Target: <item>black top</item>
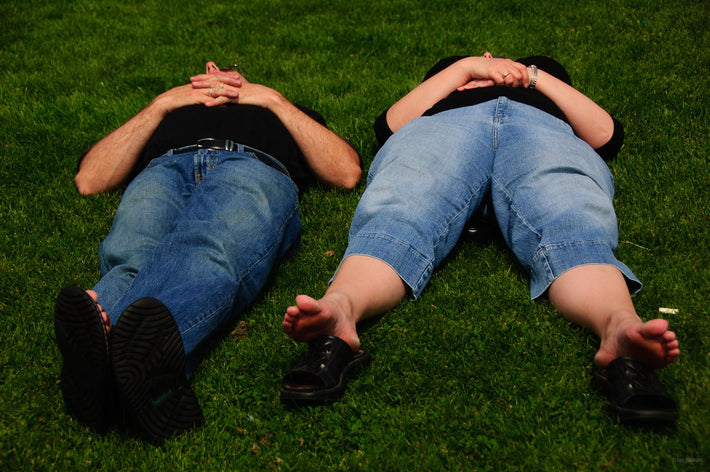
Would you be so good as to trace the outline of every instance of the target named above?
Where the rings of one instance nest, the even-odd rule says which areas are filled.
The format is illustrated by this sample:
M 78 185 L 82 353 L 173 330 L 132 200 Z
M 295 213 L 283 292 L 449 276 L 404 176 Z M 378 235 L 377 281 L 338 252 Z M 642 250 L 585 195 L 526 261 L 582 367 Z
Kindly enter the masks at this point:
M 564 114 L 554 102 L 538 91 L 525 88 L 497 87 L 484 87 L 461 91 L 455 91 L 435 104 L 422 115 L 430 116 L 447 110 L 474 105 L 504 96 L 516 101 L 527 104 L 546 112 L 566 122 L 569 122 Z M 556 60 L 543 56 L 529 56 L 516 61 L 528 66 L 534 64 L 540 69 L 571 85 L 571 79 L 566 70 Z M 609 160 L 615 157 L 623 143 L 623 125 L 613 117 L 614 125 L 614 131 L 610 141 L 595 150 L 604 160 Z M 374 127 L 377 138 L 381 146 L 393 134 L 386 121 L 386 110 L 376 119 Z M 427 72 L 424 78 L 426 80 L 466 56 L 453 56 L 441 60 Z
M 230 139 L 235 142 L 253 147 L 270 155 L 281 162 L 287 169 L 291 177 L 299 187 L 312 183 L 315 179 L 294 139 L 274 113 L 265 108 L 251 105 L 228 105 L 216 107 L 207 107 L 203 105 L 192 105 L 177 109 L 167 115 L 159 125 L 147 143 L 128 177 L 124 182 L 125 186 L 146 167 L 150 161 L 171 149 L 194 144 L 200 139 L 205 138 Z M 298 106 L 298 108 L 322 125 L 326 125 L 324 118 L 313 110 Z

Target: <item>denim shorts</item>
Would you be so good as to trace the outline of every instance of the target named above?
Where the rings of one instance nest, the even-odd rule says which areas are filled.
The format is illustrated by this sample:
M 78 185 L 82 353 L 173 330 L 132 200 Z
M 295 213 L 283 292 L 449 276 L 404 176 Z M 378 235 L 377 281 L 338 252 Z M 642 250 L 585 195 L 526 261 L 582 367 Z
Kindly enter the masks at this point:
M 368 183 L 354 215 L 346 255 L 365 255 L 382 260 L 397 272 L 416 298 L 428 283 L 433 271 L 455 246 L 468 220 L 489 193 L 504 240 L 530 275 L 530 296 L 534 299 L 544 295 L 552 282 L 568 269 L 587 264 L 603 264 L 615 266 L 622 272 L 633 294 L 642 286 L 628 267 L 615 258 L 618 231 L 613 202 L 613 179 L 605 163 L 590 146 L 576 136 L 568 124 L 536 108 L 502 97 L 488 102 L 414 119 L 390 137 L 375 157 L 368 174 Z

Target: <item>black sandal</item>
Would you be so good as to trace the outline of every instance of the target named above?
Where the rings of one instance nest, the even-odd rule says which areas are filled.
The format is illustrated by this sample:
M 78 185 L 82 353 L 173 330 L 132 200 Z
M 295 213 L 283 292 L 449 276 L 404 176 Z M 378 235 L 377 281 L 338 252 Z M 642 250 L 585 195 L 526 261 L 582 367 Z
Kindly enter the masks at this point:
M 342 397 L 346 388 L 347 378 L 372 360 L 368 352 L 361 349 L 354 353 L 348 344 L 340 338 L 333 336 L 326 336 L 310 342 L 307 350 L 299 359 L 291 370 L 284 377 L 281 390 L 281 401 L 288 403 L 319 404 L 334 402 Z
M 621 357 L 612 361 L 605 369 L 601 369 L 595 372 L 595 378 L 603 388 L 606 395 L 610 402 L 610 411 L 619 418 L 622 423 L 635 426 L 661 428 L 673 425 L 677 421 L 678 415 L 676 403 L 667 393 L 651 368 L 639 361 L 629 357 Z

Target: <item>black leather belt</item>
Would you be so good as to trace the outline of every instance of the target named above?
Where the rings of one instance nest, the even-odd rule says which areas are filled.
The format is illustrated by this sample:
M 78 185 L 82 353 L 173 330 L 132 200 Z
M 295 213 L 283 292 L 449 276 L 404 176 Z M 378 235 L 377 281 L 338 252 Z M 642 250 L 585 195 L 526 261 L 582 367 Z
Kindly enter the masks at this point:
M 250 146 L 240 144 L 228 139 L 208 138 L 199 139 L 196 144 L 189 145 L 173 149 L 172 154 L 178 154 L 195 151 L 202 149 L 234 151 L 236 152 L 242 150 L 251 154 L 258 160 L 290 177 L 285 168 L 280 165 L 277 160 L 266 153 Z

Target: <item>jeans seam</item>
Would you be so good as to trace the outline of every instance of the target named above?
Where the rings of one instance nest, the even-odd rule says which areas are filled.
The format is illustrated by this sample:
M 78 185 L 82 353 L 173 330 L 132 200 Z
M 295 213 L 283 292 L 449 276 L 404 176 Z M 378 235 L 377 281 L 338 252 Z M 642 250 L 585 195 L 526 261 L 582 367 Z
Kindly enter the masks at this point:
M 278 249 L 277 243 L 273 242 L 268 245 L 262 253 L 256 256 L 248 267 L 236 274 L 235 281 L 235 286 L 240 287 L 248 274 L 252 273 L 254 268 L 272 253 Z M 183 337 L 209 320 L 213 319 L 216 315 L 226 309 L 227 302 L 231 299 L 233 305 L 236 300 L 236 292 L 234 297 L 228 295 L 225 298 L 225 303 L 221 304 L 219 308 L 212 310 L 209 314 L 205 314 L 197 319 L 193 320 L 193 322 L 183 330 Z M 288 216 L 284 218 L 279 230 L 279 234 L 283 235 L 289 222 L 293 220 L 294 216 L 300 210 L 296 203 Z
M 497 189 L 504 195 L 507 203 L 510 209 L 510 214 L 514 216 L 515 219 L 519 221 L 533 234 L 540 240 L 542 239 L 542 236 L 529 222 L 518 210 L 516 206 L 512 202 L 513 200 L 507 188 L 503 185 L 493 176 L 491 176 L 492 187 L 494 183 Z M 496 212 L 495 204 L 494 206 L 494 212 Z M 506 234 L 505 230 L 503 234 Z

